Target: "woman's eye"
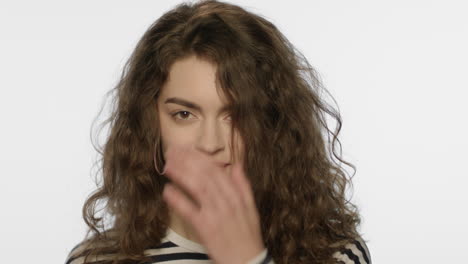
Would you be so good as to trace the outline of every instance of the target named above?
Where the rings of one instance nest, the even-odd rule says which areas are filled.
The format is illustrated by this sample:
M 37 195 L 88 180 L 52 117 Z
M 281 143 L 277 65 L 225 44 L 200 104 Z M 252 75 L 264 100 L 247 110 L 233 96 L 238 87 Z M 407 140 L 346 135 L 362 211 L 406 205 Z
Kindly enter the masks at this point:
M 177 112 L 172 114 L 173 117 L 177 117 L 178 116 L 183 118 L 175 118 L 177 119 L 184 120 L 188 120 L 188 118 L 191 114 L 190 112 L 186 111 L 179 111 Z
M 171 114 L 174 119 L 179 120 L 189 120 L 190 115 L 194 115 L 188 111 L 178 111 L 172 114 Z M 232 118 L 229 114 L 226 118 L 228 121 L 232 121 Z

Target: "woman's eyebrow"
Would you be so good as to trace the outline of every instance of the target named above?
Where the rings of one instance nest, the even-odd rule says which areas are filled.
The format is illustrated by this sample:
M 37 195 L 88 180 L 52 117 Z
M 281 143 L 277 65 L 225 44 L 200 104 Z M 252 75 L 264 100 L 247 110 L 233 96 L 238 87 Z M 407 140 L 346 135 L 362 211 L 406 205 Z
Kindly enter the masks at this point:
M 181 98 L 176 97 L 173 97 L 166 99 L 164 103 L 166 104 L 171 103 L 178 104 L 192 109 L 196 110 L 200 112 L 203 112 L 201 107 L 195 103 Z M 230 105 L 225 105 L 218 111 L 220 112 L 224 112 L 230 109 L 231 108 Z

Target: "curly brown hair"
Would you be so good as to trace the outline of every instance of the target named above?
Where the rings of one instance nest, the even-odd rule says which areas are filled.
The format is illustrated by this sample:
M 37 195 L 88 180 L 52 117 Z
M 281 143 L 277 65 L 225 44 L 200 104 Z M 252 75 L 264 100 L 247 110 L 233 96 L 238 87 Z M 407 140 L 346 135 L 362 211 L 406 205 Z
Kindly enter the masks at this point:
M 244 168 L 251 183 L 261 219 L 262 236 L 269 252 L 276 263 L 336 263 L 332 255 L 339 248 L 360 237 L 357 228 L 361 221 L 357 207 L 344 197 L 346 189 L 355 173 L 355 167 L 341 158 L 341 143 L 338 138 L 342 123 L 340 113 L 323 100 L 322 91 L 326 91 L 317 73 L 303 56 L 270 21 L 235 5 L 212 0 L 180 4 L 153 23 L 140 40 L 125 66 L 119 82 L 108 94 L 115 92 L 111 116 L 101 124 L 111 126 L 103 148 L 98 148 L 103 178 L 97 190 L 88 197 L 83 207 L 83 217 L 89 228 L 84 242 L 87 246 L 80 253 L 88 258 L 113 253 L 115 257 L 112 263 L 131 263 L 147 261 L 143 252 L 147 248 L 160 244 L 168 226 L 168 208 L 161 195 L 167 179 L 158 175 L 153 165 L 154 143 L 160 135 L 156 101 L 168 76 L 170 66 L 177 60 L 194 54 L 217 65 L 216 78 L 233 107 L 232 112 L 232 126 L 239 131 L 245 145 Z M 327 114 L 338 122 L 335 131 L 330 130 L 325 118 Z M 354 169 L 353 176 L 349 176 L 334 158 Z M 98 217 L 98 205 L 104 201 L 104 214 Z M 114 223 L 106 227 L 106 216 L 112 216 Z M 158 161 L 157 167 L 163 168 L 164 164 Z M 340 154 L 336 153 L 337 143 L 340 147 Z

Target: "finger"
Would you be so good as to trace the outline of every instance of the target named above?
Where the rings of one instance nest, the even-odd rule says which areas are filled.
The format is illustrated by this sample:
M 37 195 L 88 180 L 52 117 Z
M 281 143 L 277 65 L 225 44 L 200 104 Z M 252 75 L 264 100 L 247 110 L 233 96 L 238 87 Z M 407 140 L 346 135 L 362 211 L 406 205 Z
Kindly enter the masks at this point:
M 194 152 L 191 148 L 182 146 L 175 146 L 167 152 L 168 158 L 168 162 L 165 175 L 172 180 L 175 185 L 185 192 L 201 207 L 204 202 L 206 207 L 211 201 L 205 197 L 208 195 L 208 186 L 206 185 L 207 179 L 207 172 L 206 165 L 202 158 Z
M 249 181 L 246 175 L 241 162 L 237 162 L 239 163 L 233 164 L 232 172 L 231 176 L 235 186 L 237 186 L 238 189 L 246 205 L 246 206 L 251 208 L 256 207 L 255 200 L 254 202 L 253 192 Z
M 242 194 L 239 190 L 235 185 L 235 183 L 226 170 L 226 168 L 221 169 L 218 167 L 216 168 L 217 174 L 213 177 L 212 181 L 215 185 L 216 191 L 219 195 L 219 201 L 223 203 L 217 206 L 223 210 L 228 210 L 232 211 L 233 210 L 238 211 L 245 205 L 241 198 Z
M 164 153 L 165 161 L 165 166 L 163 169 L 164 173 L 165 172 L 170 168 L 174 167 L 178 164 L 183 164 L 181 159 L 181 155 L 180 155 L 183 150 L 183 146 L 174 144 L 169 146 L 168 147 Z
M 215 179 L 220 176 L 213 174 L 204 184 L 206 187 L 205 192 L 201 198 L 201 210 L 203 214 L 213 215 L 217 215 L 219 211 L 224 211 L 228 204 L 228 200 L 222 192 L 219 185 Z
M 169 183 L 165 185 L 163 192 L 163 197 L 170 207 L 173 208 L 176 213 L 189 222 L 196 217 L 198 209 L 188 197 L 182 193 L 182 191 L 172 184 Z
M 228 196 L 226 195 L 230 190 L 225 191 L 227 183 L 221 180 L 227 176 L 223 169 L 212 163 L 212 161 L 205 157 L 201 155 L 200 156 L 197 163 L 198 173 L 202 173 L 203 177 L 200 177 L 200 181 L 196 183 L 204 187 L 198 187 L 204 191 L 200 192 L 198 197 L 200 200 L 201 206 L 204 211 L 209 211 L 210 213 L 214 213 L 221 210 L 225 210 L 230 205 Z
M 203 197 L 206 192 L 206 186 L 198 184 L 195 179 L 194 174 L 188 175 L 191 177 L 183 177 L 189 174 L 175 171 L 176 169 L 168 170 L 165 175 L 172 180 L 171 183 L 179 189 L 183 193 L 192 200 L 193 200 L 199 209 L 201 206 L 202 200 L 206 200 Z

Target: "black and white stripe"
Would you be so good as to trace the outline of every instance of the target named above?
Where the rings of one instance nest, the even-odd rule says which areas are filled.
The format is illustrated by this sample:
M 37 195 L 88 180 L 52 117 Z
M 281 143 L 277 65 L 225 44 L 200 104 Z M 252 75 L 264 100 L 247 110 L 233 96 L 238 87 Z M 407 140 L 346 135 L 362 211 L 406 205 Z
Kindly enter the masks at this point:
M 348 244 L 342 249 L 334 253 L 333 257 L 338 260 L 339 263 L 344 264 L 372 264 L 369 250 L 366 244 L 362 238 L 359 238 L 352 243 Z
M 163 241 L 160 246 L 153 248 L 148 249 L 144 251 L 145 255 L 150 256 L 151 261 L 144 264 L 161 263 L 184 264 L 211 264 L 212 262 L 208 255 L 204 253 L 196 252 L 191 252 L 184 248 L 166 239 L 163 239 Z M 67 259 L 66 264 L 82 264 L 84 261 L 84 254 L 80 254 L 76 257 L 72 257 L 82 247 L 81 243 L 73 248 Z M 112 253 L 107 255 L 104 255 L 98 258 L 90 258 L 95 264 L 99 264 L 104 262 L 112 257 Z M 274 264 L 270 256 L 267 254 L 264 259 L 257 264 Z
M 189 248 L 177 244 L 165 237 L 160 245 L 156 247 L 148 249 L 144 251 L 145 255 L 150 256 L 152 260 L 144 264 L 164 263 L 171 264 L 210 264 L 213 262 L 204 251 L 194 251 Z M 371 264 L 370 254 L 365 242 L 360 238 L 352 243 L 348 244 L 343 248 L 332 255 L 339 263 L 346 264 Z M 85 251 L 81 252 L 84 246 L 82 242 L 72 249 L 65 263 L 68 264 L 83 264 Z M 254 261 L 248 263 L 254 264 L 274 264 L 275 262 L 268 253 L 268 249 L 256 257 Z M 94 264 L 99 264 L 104 263 L 112 257 L 111 253 L 95 258 L 91 258 Z M 184 241 L 176 240 L 180 244 Z M 82 253 L 77 256 L 73 256 L 80 252 Z

